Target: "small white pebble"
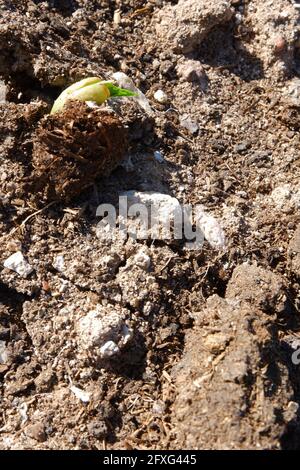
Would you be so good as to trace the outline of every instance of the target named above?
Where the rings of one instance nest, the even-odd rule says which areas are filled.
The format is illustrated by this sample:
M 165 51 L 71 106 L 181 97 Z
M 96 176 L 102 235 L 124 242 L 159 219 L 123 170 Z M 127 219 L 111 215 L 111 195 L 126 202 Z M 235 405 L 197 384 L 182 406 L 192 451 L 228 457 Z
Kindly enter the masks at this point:
M 25 260 L 21 251 L 18 251 L 12 255 L 4 261 L 4 267 L 16 272 L 16 273 L 25 278 L 30 274 L 33 270 L 32 266 Z
M 118 9 L 114 11 L 113 19 L 113 23 L 116 25 L 119 25 L 121 22 L 121 11 Z
M 27 410 L 28 412 L 28 406 L 26 402 L 22 402 L 18 407 L 18 409 L 21 419 L 21 423 L 22 425 L 26 423 L 28 419 Z
M 212 247 L 216 249 L 223 250 L 225 249 L 226 245 L 225 235 L 223 230 L 221 226 L 217 220 L 212 216 L 202 211 L 197 214 L 197 221 L 203 234 L 205 238 Z
M 78 399 L 82 401 L 83 403 L 87 403 L 91 400 L 90 399 L 91 394 L 89 392 L 85 392 L 85 391 L 73 385 L 70 388 L 70 389 Z
M 284 19 L 286 19 L 290 16 L 289 11 L 285 10 L 281 12 L 279 12 L 279 18 Z
M 241 13 L 236 13 L 235 18 L 236 25 L 237 23 L 238 25 L 241 24 L 242 20 L 242 16 Z
M 158 59 L 154 59 L 152 65 L 152 66 L 154 70 L 158 69 L 160 65 L 160 61 Z
M 199 124 L 198 126 L 197 122 L 193 121 L 189 115 L 185 114 L 184 115 L 180 117 L 180 125 L 186 129 L 192 134 L 195 134 L 199 129 Z
M 64 257 L 62 255 L 58 255 L 55 259 L 53 263 L 53 266 L 57 271 L 62 272 L 64 268 Z
M 107 341 L 100 349 L 100 353 L 102 357 L 110 357 L 118 353 L 119 352 L 119 348 L 115 342 L 111 341 Z
M 0 364 L 6 364 L 9 356 L 8 351 L 6 347 L 5 341 L 0 341 Z
M 146 271 L 148 270 L 150 266 L 151 260 L 150 256 L 142 250 L 140 250 L 134 257 L 135 264 L 138 266 L 142 269 Z
M 69 284 L 69 281 L 62 279 L 61 280 L 61 285 L 59 289 L 59 293 L 63 293 L 66 292 L 67 289 Z
M 1 80 L 0 81 L 0 104 L 4 104 L 6 101 L 7 88 L 5 82 Z
M 159 89 L 154 94 L 154 99 L 158 102 L 163 104 L 167 102 L 168 100 L 168 98 L 165 92 L 164 91 Z
M 122 341 L 123 345 L 125 345 L 132 339 L 133 335 L 133 331 L 130 329 L 125 325 L 123 325 L 122 328 Z
M 87 101 L 85 102 L 89 108 L 99 108 L 99 107 L 95 101 Z

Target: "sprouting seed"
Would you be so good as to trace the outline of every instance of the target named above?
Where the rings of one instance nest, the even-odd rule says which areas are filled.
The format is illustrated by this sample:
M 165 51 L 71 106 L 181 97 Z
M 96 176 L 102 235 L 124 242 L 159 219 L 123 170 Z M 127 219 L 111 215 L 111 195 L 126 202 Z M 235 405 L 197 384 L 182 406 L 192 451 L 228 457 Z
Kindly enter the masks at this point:
M 105 102 L 107 99 L 115 97 L 124 97 L 135 96 L 136 94 L 129 90 L 118 87 L 109 81 L 102 80 L 98 77 L 89 77 L 73 84 L 64 90 L 55 101 L 51 110 L 51 114 L 61 111 L 68 100 L 72 99 L 82 101 L 92 101 L 99 105 Z

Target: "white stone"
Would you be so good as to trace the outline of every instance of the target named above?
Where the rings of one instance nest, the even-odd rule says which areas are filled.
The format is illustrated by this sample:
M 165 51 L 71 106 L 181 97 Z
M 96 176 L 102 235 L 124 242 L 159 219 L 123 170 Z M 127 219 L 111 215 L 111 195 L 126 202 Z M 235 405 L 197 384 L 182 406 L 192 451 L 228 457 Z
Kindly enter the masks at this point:
M 103 358 L 110 357 L 118 353 L 120 350 L 117 344 L 113 341 L 107 341 L 100 349 L 100 353 Z
M 169 226 L 173 227 L 173 221 L 177 213 L 182 215 L 182 209 L 178 200 L 170 195 L 154 192 L 141 192 L 133 190 L 122 194 L 122 196 L 127 196 L 128 210 L 135 204 L 142 204 L 147 208 L 149 217 L 149 232 L 151 229 L 151 235 L 155 234 L 156 239 L 166 239 L 170 238 Z M 196 216 L 196 221 L 205 238 L 213 248 L 220 249 L 224 249 L 226 244 L 224 232 L 219 222 L 212 216 L 206 213 L 202 207 L 203 206 L 198 206 Z
M 27 422 L 28 418 L 27 412 L 28 410 L 28 406 L 26 402 L 22 402 L 18 407 L 18 409 L 21 419 L 21 424 L 23 425 Z
M 78 335 L 78 343 L 82 350 L 88 350 L 96 357 L 107 358 L 119 352 L 122 347 L 130 341 L 133 335 L 132 330 L 128 328 L 124 321 L 125 310 L 116 311 L 114 305 L 107 305 L 105 306 L 98 304 L 95 309 L 89 312 L 83 317 L 79 321 L 77 329 Z
M 164 402 L 160 400 L 156 401 L 155 401 L 152 406 L 152 411 L 154 415 L 162 416 L 164 414 L 166 407 Z
M 119 25 L 121 22 L 121 11 L 120 9 L 116 9 L 114 12 L 113 19 L 113 21 L 115 25 Z
M 133 337 L 133 331 L 127 327 L 128 326 L 124 324 L 122 327 L 122 332 L 121 330 L 122 338 L 122 344 L 123 346 L 127 344 Z
M 122 319 L 117 313 L 113 312 L 109 312 L 105 313 L 104 307 L 98 305 L 95 310 L 90 311 L 87 315 L 80 319 L 79 324 L 79 330 L 81 342 L 84 347 L 88 349 L 89 348 L 102 347 L 107 338 L 116 331 L 120 330 L 122 325 Z
M 134 232 L 135 228 L 137 233 L 137 238 L 147 238 L 151 230 L 151 237 L 156 239 L 165 240 L 172 238 L 170 229 L 173 225 L 172 220 L 174 220 L 177 212 L 181 214 L 181 207 L 179 201 L 175 198 L 166 194 L 155 192 L 141 192 L 133 190 L 122 194 L 123 196 L 127 196 L 128 210 L 128 221 L 129 233 Z M 145 207 L 145 211 L 140 215 L 138 223 L 133 216 L 136 211 L 140 212 L 138 205 L 142 205 Z M 143 220 L 146 215 L 148 216 L 148 220 Z M 140 220 L 143 224 L 138 224 Z M 134 205 L 137 205 L 135 210 Z
M 4 267 L 16 272 L 16 273 L 25 278 L 30 274 L 33 270 L 32 266 L 25 260 L 21 251 L 18 251 L 5 260 L 3 264 L 5 266 Z
M 6 364 L 8 360 L 9 355 L 6 346 L 5 341 L 0 341 L 0 364 Z
M 294 106 L 300 106 L 300 78 L 296 77 L 287 82 L 285 86 L 282 91 L 282 94 L 287 104 Z
M 53 263 L 53 266 L 57 271 L 62 272 L 63 272 L 64 268 L 64 256 L 62 255 L 58 255 L 55 259 Z
M 199 129 L 199 126 L 196 121 L 193 121 L 191 117 L 189 115 L 185 114 L 181 116 L 179 120 L 180 121 L 180 125 L 186 129 L 192 134 L 196 133 Z
M 225 235 L 223 230 L 219 222 L 211 215 L 204 212 L 204 210 L 200 210 L 197 214 L 197 223 L 202 231 L 205 238 L 208 242 L 213 248 L 222 250 L 226 247 Z
M 85 102 L 88 107 L 93 109 L 101 107 L 94 101 L 87 101 Z
M 142 248 L 134 257 L 134 262 L 137 266 L 146 271 L 148 270 L 150 266 L 151 260 L 150 256 L 147 253 L 146 254 Z
M 0 80 L 0 104 L 2 104 L 6 103 L 6 100 L 7 88 L 4 82 L 5 81 Z
M 201 86 L 201 88 L 205 88 L 207 84 L 207 77 L 202 65 L 199 60 L 184 60 L 178 64 L 176 68 L 178 74 L 182 81 L 195 82 L 199 83 Z
M 300 207 L 300 184 L 297 184 L 296 186 L 288 184 L 284 184 L 274 188 L 270 196 L 271 200 L 275 205 L 278 209 L 282 209 L 288 207 L 299 209 Z
M 135 204 L 145 204 L 149 208 L 154 205 L 158 210 L 160 215 L 166 215 L 175 210 L 180 208 L 180 203 L 176 198 L 166 194 L 155 192 L 141 192 L 133 190 L 121 194 L 127 196 L 128 200 L 128 206 Z
M 168 101 L 168 97 L 164 91 L 159 89 L 154 94 L 154 99 L 158 102 L 162 104 L 164 104 Z
M 78 399 L 82 401 L 83 403 L 87 403 L 89 402 L 91 397 L 91 393 L 85 391 L 73 385 L 70 388 L 70 389 Z

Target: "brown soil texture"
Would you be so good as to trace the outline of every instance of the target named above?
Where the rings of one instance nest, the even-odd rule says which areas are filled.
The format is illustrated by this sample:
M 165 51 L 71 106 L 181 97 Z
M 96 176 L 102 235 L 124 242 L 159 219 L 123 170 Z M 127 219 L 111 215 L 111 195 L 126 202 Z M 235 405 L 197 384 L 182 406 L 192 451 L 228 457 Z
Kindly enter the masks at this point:
M 127 149 L 126 140 L 126 131 L 120 119 L 110 113 L 100 110 L 91 111 L 85 103 L 69 102 L 62 113 L 46 116 L 40 124 L 35 136 L 32 154 L 32 163 L 34 170 L 31 178 L 32 184 L 30 191 L 41 197 L 38 193 L 43 192 L 45 200 L 62 200 L 67 202 L 80 193 L 94 182 L 97 177 L 106 176 L 120 163 Z
M 292 0 L 164 0 L 0 0 L 0 404 L 0 449 L 300 449 L 300 316 L 300 155 L 300 40 L 299 13 Z M 219 222 L 227 238 L 223 251 L 207 243 L 190 251 L 181 240 L 137 240 L 103 232 L 96 211 L 100 203 L 117 205 L 119 194 L 132 190 L 142 193 L 157 192 L 174 197 L 182 204 L 200 205 Z M 71 102 L 61 115 L 48 116 L 52 104 L 64 88 L 75 81 L 92 75 L 107 78 L 120 71 L 128 75 L 149 100 L 152 113 L 133 99 L 109 102 L 100 108 L 90 108 L 84 103 Z M 9 257 L 20 250 L 32 269 L 22 275 L 3 265 Z M 113 341 L 117 352 L 110 357 L 97 342 Z M 157 89 L 167 94 L 162 103 L 154 98 Z

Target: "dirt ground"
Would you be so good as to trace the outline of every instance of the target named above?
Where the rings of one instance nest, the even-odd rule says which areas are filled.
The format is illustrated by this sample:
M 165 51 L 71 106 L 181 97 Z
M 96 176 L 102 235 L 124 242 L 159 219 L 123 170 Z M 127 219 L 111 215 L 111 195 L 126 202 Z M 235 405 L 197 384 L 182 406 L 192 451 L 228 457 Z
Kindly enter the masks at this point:
M 0 449 L 300 449 L 300 322 L 300 113 L 300 12 L 291 0 L 114 0 L 0 0 Z M 117 203 L 119 194 L 133 190 L 141 193 L 156 192 L 175 197 L 181 204 L 202 205 L 224 230 L 227 245 L 221 248 L 206 240 L 202 248 L 187 250 L 182 240 L 154 240 L 112 239 L 98 232 L 97 206 L 102 203 Z M 49 118 L 50 107 L 64 88 L 75 81 L 92 75 L 110 79 L 114 72 L 124 72 L 147 97 L 151 110 L 132 98 L 109 104 L 104 111 L 73 103 L 64 116 Z M 7 267 L 7 258 L 20 251 L 26 260 L 21 273 Z M 95 345 L 99 338 L 103 342 L 113 340 L 118 353 L 105 356 Z M 93 159 L 96 152 L 106 152 L 109 162 L 99 168 Z M 62 130 L 73 141 L 55 143 Z M 94 140 L 93 126 L 101 128 L 105 135 Z M 80 159 L 90 159 L 88 168 Z

